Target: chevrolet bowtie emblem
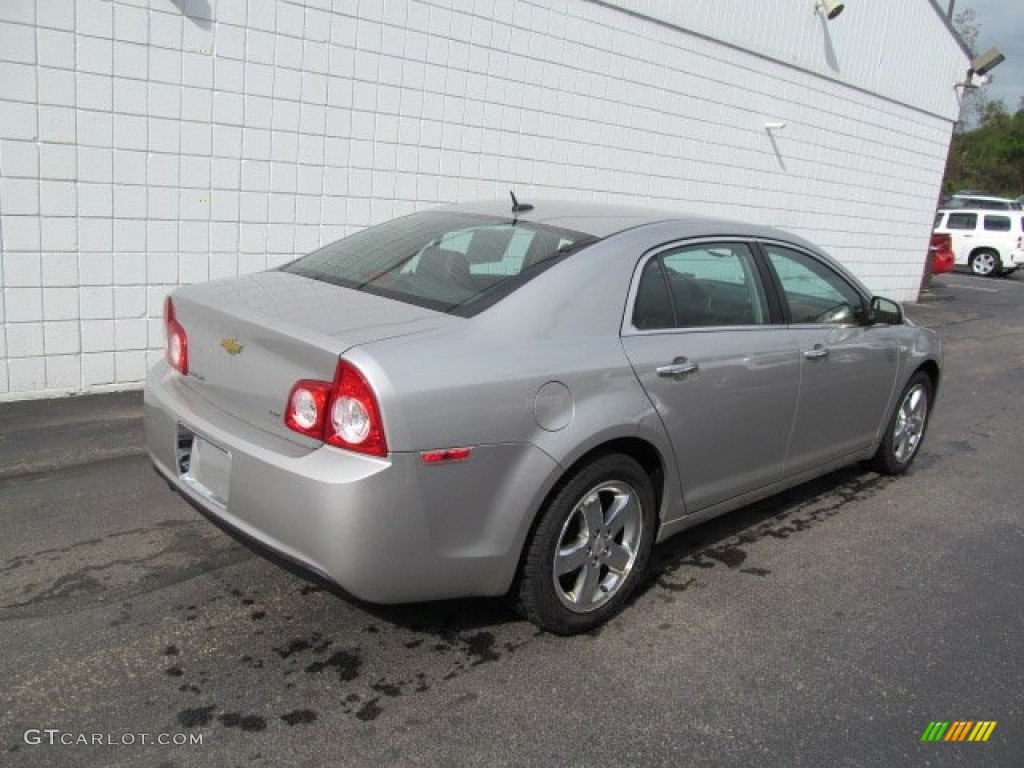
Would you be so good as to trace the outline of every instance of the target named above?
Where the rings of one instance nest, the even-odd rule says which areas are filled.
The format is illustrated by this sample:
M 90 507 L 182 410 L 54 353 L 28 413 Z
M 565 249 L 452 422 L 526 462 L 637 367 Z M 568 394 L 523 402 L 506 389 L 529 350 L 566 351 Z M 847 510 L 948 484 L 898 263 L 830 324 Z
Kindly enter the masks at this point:
M 227 337 L 220 340 L 220 345 L 228 354 L 233 356 L 239 354 L 243 349 L 243 345 L 239 343 L 235 338 Z

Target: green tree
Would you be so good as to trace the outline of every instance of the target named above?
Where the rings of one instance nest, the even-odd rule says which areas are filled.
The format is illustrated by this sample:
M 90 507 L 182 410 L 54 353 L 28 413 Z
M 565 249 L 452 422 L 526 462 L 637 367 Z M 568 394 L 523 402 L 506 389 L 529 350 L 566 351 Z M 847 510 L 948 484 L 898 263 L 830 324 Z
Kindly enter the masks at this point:
M 1010 121 L 1003 144 L 1003 156 L 1018 192 L 1024 192 L 1024 98 L 1020 107 Z
M 994 195 L 1018 198 L 1024 190 L 1024 104 L 1012 116 L 1001 99 L 986 100 L 978 112 L 978 127 L 953 136 L 942 191 L 947 194 L 966 188 L 983 190 Z
M 947 195 L 962 189 L 979 189 L 999 196 L 1018 197 L 1024 190 L 1024 97 L 1013 115 L 1002 100 L 989 98 L 985 86 L 962 90 L 960 119 L 951 143 L 942 190 Z M 976 51 L 981 32 L 981 26 L 976 11 L 966 8 L 953 16 L 953 25 L 970 50 Z

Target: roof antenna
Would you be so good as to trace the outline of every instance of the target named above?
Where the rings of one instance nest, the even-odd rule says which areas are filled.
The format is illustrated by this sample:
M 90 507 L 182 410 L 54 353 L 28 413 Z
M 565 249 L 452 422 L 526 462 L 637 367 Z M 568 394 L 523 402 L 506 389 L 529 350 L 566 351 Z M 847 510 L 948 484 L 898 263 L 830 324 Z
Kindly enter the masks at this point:
M 513 202 L 512 212 L 515 213 L 527 212 L 533 210 L 534 206 L 526 203 L 520 204 L 515 196 L 514 191 L 510 190 L 510 194 Z

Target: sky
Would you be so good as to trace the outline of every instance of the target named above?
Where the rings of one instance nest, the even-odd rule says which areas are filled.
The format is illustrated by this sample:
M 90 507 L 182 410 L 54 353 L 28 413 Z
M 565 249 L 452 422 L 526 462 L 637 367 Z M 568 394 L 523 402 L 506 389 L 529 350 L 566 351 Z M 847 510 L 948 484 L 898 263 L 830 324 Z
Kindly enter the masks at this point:
M 1011 114 L 1016 111 L 1024 94 L 1024 0 L 956 0 L 955 13 L 970 8 L 977 12 L 977 22 L 981 28 L 977 54 L 984 52 L 995 44 L 1006 57 L 1005 61 L 992 70 L 993 82 L 986 88 L 988 99 L 1002 98 Z M 941 5 L 946 8 L 946 0 L 942 0 Z

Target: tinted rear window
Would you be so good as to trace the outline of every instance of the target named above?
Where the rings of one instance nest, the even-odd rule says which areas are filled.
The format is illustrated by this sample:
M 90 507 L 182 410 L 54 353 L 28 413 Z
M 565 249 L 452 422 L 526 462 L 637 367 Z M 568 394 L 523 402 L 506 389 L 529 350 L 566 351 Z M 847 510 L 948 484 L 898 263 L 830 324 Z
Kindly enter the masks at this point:
M 470 316 L 494 303 L 572 251 L 598 240 L 592 235 L 503 218 L 453 212 L 426 212 L 414 214 L 369 228 L 324 247 L 283 267 L 284 271 L 458 315 Z
M 984 229 L 987 231 L 1000 231 L 1009 232 L 1011 228 L 1011 219 L 1007 216 L 998 216 L 986 215 L 984 218 Z

